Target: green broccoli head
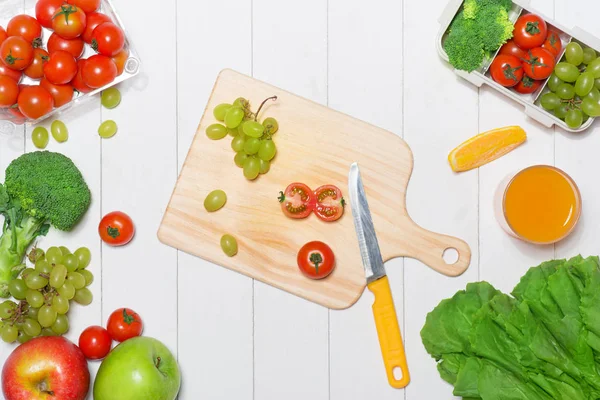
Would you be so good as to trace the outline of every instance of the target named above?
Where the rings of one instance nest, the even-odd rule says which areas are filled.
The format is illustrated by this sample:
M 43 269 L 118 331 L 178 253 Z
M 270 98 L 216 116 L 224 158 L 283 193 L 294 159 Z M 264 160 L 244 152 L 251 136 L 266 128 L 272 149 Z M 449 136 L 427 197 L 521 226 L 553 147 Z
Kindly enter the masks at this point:
M 477 0 L 465 0 L 463 4 L 464 14 L 464 18 L 469 19 L 475 19 L 477 13 L 479 9 L 479 1 Z
M 445 51 L 449 58 L 450 63 L 457 69 L 470 72 L 480 67 L 485 56 L 483 44 L 478 34 L 475 20 L 468 19 L 464 18 L 464 13 L 460 12 L 455 18 L 450 27 L 449 34 L 443 45 Z
M 491 5 L 480 9 L 480 10 L 475 20 L 476 24 L 476 30 L 478 31 L 482 41 L 485 52 L 494 52 L 511 38 L 513 35 L 514 25 L 510 22 L 506 9 L 499 5 Z
M 499 6 L 503 8 L 507 12 L 511 10 L 512 6 L 512 0 L 465 0 L 463 5 L 464 13 L 464 17 L 468 19 L 475 19 L 477 15 L 480 10 L 485 9 L 489 7 Z
M 72 229 L 85 213 L 91 201 L 91 193 L 79 170 L 69 158 L 61 154 L 45 151 L 39 151 L 25 154 L 12 161 L 6 170 L 5 186 L 9 195 L 16 200 L 27 214 L 39 220 L 46 220 L 58 229 L 67 231 Z

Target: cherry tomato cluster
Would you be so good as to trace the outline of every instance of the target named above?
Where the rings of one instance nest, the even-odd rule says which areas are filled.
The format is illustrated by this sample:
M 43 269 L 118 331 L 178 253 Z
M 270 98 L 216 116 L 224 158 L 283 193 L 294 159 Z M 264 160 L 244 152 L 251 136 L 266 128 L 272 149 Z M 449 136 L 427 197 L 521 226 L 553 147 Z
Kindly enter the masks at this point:
M 552 73 L 557 60 L 562 50 L 562 43 L 558 32 L 551 28 L 549 29 L 545 21 L 536 14 L 527 14 L 520 17 L 515 23 L 514 38 L 506 43 L 500 50 L 490 67 L 491 76 L 496 82 L 506 87 L 513 87 L 518 93 L 527 94 L 535 92 L 541 85 L 543 80 L 547 79 Z
M 302 183 L 291 183 L 284 191 L 280 191 L 279 201 L 283 212 L 287 216 L 294 219 L 301 219 L 309 216 L 313 212 L 322 220 L 328 222 L 336 221 L 343 215 L 345 206 L 345 201 L 339 188 L 333 185 L 327 185 L 321 186 L 313 191 L 306 185 Z
M 17 15 L 10 20 L 6 29 L 0 26 L 0 114 L 16 123 L 22 124 L 26 119 L 35 120 L 68 103 L 74 98 L 75 92 L 86 93 L 109 84 L 124 71 L 125 63 L 129 56 L 129 52 L 125 47 L 125 37 L 123 31 L 106 15 L 98 12 L 101 0 L 38 0 L 35 10 L 35 18 L 28 15 Z M 86 59 L 81 58 L 84 53 L 86 43 L 98 53 Z M 43 46 L 43 28 L 52 31 L 44 50 Z M 24 76 L 29 78 L 36 84 L 21 84 Z

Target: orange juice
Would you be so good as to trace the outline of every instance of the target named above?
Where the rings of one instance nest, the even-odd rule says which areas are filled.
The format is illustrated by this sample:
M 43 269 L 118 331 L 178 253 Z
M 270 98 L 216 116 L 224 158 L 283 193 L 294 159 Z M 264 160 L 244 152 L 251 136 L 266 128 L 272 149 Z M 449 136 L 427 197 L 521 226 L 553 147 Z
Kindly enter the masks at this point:
M 540 165 L 524 169 L 515 176 L 508 185 L 504 194 L 503 209 L 507 224 L 516 235 L 523 239 L 534 243 L 545 244 L 553 243 L 566 237 L 573 229 L 579 218 L 581 207 L 580 193 L 573 180 L 564 172 L 554 167 Z

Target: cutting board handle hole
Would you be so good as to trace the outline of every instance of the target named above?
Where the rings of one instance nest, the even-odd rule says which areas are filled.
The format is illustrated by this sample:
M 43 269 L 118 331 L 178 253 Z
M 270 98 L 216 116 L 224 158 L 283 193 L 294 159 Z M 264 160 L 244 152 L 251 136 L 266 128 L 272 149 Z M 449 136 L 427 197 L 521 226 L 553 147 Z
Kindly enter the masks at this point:
M 459 259 L 459 254 L 456 248 L 448 248 L 446 249 L 445 249 L 442 256 L 445 262 L 449 265 L 453 265 L 457 263 Z
M 398 381 L 402 380 L 403 376 L 403 373 L 401 367 L 397 366 L 393 368 L 392 372 L 395 380 Z

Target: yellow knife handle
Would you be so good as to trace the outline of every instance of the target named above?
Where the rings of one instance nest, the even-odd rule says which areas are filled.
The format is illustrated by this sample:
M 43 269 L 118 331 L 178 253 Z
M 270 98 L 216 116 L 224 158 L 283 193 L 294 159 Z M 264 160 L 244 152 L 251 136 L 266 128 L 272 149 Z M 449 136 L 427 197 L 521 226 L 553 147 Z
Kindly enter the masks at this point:
M 405 351 L 390 287 L 388 278 L 385 276 L 367 285 L 376 298 L 372 307 L 387 377 L 390 385 L 395 388 L 403 388 L 407 386 L 410 381 L 410 375 L 408 369 Z M 396 379 L 394 372 L 395 368 L 400 368 L 402 375 L 401 379 Z

